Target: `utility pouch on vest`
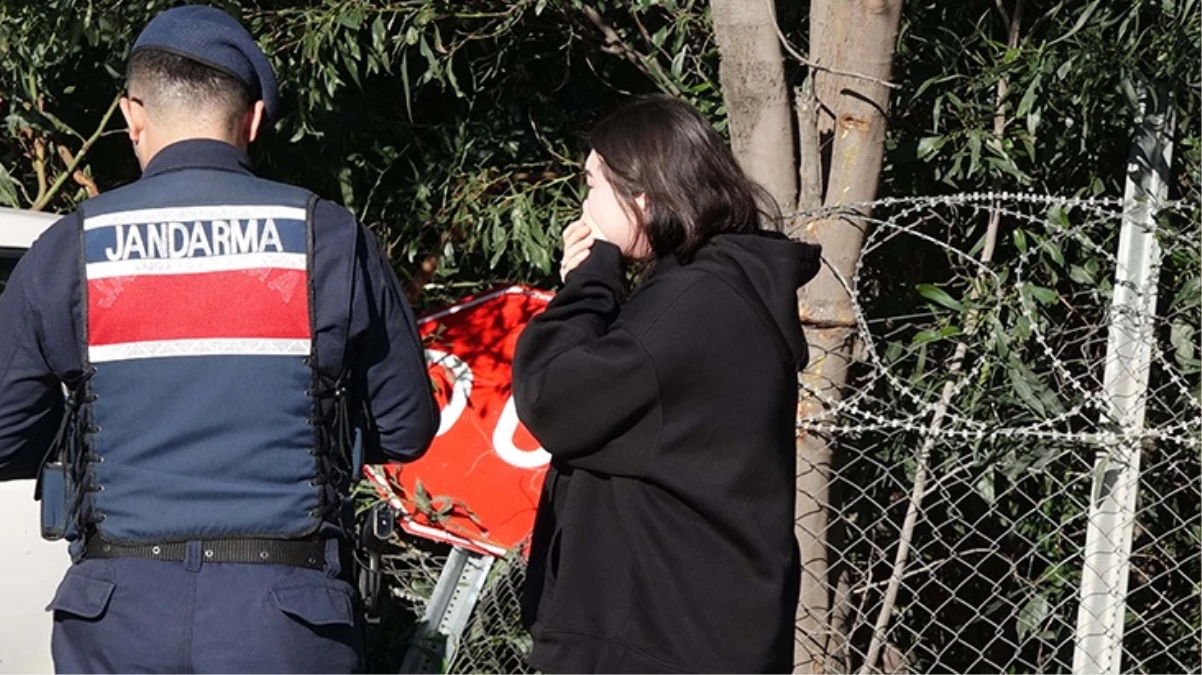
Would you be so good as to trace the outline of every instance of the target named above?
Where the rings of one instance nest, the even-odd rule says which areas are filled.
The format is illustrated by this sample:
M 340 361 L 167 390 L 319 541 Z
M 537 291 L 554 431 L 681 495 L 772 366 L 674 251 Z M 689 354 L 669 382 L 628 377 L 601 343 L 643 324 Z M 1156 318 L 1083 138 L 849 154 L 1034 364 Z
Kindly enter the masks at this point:
M 41 525 L 41 534 L 44 539 L 51 540 L 62 539 L 66 534 L 68 523 L 68 501 L 69 495 L 66 467 L 60 462 L 48 462 L 42 469 L 40 477 Z
M 70 462 L 73 458 L 71 452 L 82 400 L 82 389 L 95 370 L 90 368 L 82 377 L 68 385 L 68 395 L 62 419 L 52 442 L 41 460 L 34 489 L 34 499 L 41 502 L 40 526 L 42 537 L 48 540 L 64 539 L 69 530 L 75 496 L 72 474 L 69 470 Z

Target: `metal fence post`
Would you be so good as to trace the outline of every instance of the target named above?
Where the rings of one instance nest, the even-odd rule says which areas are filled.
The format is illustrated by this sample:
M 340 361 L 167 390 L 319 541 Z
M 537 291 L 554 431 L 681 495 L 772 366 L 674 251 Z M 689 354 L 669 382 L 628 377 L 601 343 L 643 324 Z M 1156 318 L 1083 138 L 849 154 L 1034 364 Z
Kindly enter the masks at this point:
M 1100 448 L 1096 459 L 1083 564 L 1073 666 L 1075 674 L 1120 672 L 1128 579 L 1139 480 L 1141 433 L 1143 429 L 1150 367 L 1161 251 L 1156 235 L 1155 215 L 1167 197 L 1174 117 L 1171 97 L 1162 90 L 1151 101 L 1146 90 L 1140 104 L 1143 117 L 1132 149 L 1124 197 L 1124 214 L 1120 235 L 1103 382 L 1108 417 L 1115 435 Z
M 442 673 L 451 664 L 458 648 L 460 639 L 494 562 L 494 557 L 455 546 L 452 550 L 436 584 L 401 667 L 400 673 Z

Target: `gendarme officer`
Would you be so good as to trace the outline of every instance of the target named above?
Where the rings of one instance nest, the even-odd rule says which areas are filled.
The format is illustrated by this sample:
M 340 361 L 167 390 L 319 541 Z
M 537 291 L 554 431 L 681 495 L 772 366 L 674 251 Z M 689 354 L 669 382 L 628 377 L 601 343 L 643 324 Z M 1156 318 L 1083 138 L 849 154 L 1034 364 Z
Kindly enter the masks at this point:
M 91 199 L 49 229 L 22 259 L 0 301 L 0 479 L 38 477 L 46 535 L 68 537 L 74 561 L 50 606 L 54 610 L 53 655 L 59 672 L 350 672 L 363 667 L 362 636 L 346 552 L 352 518 L 348 493 L 365 449 L 402 462 L 420 457 L 436 433 L 438 417 L 413 316 L 373 238 L 348 211 L 298 188 L 256 178 L 244 150 L 277 115 L 276 79 L 264 54 L 238 22 L 218 9 L 190 5 L 166 11 L 149 23 L 134 45 L 128 66 L 128 95 L 120 104 L 144 175 L 136 183 Z

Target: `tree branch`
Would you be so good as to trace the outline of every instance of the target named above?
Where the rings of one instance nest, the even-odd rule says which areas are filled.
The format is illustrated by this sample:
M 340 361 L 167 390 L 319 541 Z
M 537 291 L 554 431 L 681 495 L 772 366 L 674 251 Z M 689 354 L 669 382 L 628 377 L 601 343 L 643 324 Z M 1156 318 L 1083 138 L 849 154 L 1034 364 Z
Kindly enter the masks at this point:
M 864 675 L 873 671 L 885 641 L 885 632 L 890 621 L 904 574 L 916 522 L 925 494 L 929 470 L 930 455 L 953 397 L 963 383 L 961 373 L 968 348 L 968 341 L 960 341 L 956 348 L 949 369 L 950 379 L 945 382 L 917 458 L 914 482 L 901 533 L 893 568 L 861 672 Z M 995 200 L 991 212 L 984 243 L 979 258 L 983 265 L 990 265 L 995 250 L 1000 226 L 1000 205 Z M 1001 77 L 997 87 L 993 134 L 999 141 L 1004 136 L 1006 125 L 1006 97 L 1008 93 L 1008 79 Z M 1015 0 L 1013 14 L 1007 14 L 1001 0 L 997 0 L 999 9 L 1008 19 L 1008 47 L 1015 48 L 1019 42 L 1025 0 Z M 965 337 L 971 336 L 978 328 L 978 310 L 972 308 L 965 319 Z M 995 192 L 998 186 L 995 180 Z
M 60 175 L 46 193 L 40 197 L 30 208 L 34 211 L 42 211 L 54 197 L 68 178 L 72 176 L 93 145 L 101 136 L 110 119 L 118 107 L 122 94 L 118 94 L 114 99 L 100 121 L 95 131 L 84 143 L 76 154 L 64 173 Z
M 798 211 L 806 211 L 819 208 L 822 203 L 822 173 L 820 139 L 818 124 L 819 106 L 814 89 L 814 75 L 811 70 L 801 86 L 795 92 L 795 101 L 798 132 L 799 168 L 799 193 L 796 207 Z
M 674 94 L 679 96 L 681 92 L 663 70 L 655 58 L 645 56 L 627 44 L 593 7 L 586 5 L 580 9 L 589 20 L 601 33 L 604 41 L 602 48 L 608 53 L 614 54 L 622 57 L 637 67 L 654 80 L 669 89 Z
M 875 669 L 877 660 L 885 643 L 885 632 L 892 615 L 902 580 L 910 575 L 905 572 L 916 522 L 925 495 L 929 473 L 930 455 L 940 431 L 952 398 L 962 385 L 961 373 L 967 354 L 968 342 L 962 341 L 957 344 L 948 372 L 951 378 L 943 386 L 939 401 L 934 409 L 932 420 L 924 434 L 924 439 L 916 461 L 914 483 L 899 539 L 899 545 L 883 602 L 875 624 L 867 655 L 860 673 L 866 675 Z M 990 264 L 996 245 L 999 211 L 995 203 L 983 248 L 978 259 L 985 265 Z M 978 329 L 978 310 L 972 309 L 965 320 L 965 338 L 973 335 Z M 970 302 L 979 298 L 973 293 Z M 1016 0 L 1021 4 L 1025 0 Z
M 99 189 L 94 180 L 90 177 L 81 169 L 77 169 L 71 174 L 75 182 L 85 189 L 89 197 L 93 197 L 99 194 Z M 71 151 L 63 145 L 58 145 L 57 150 L 60 157 L 64 163 L 69 166 L 75 163 L 75 158 Z
M 893 89 L 901 89 L 901 85 L 874 77 L 849 71 L 840 70 L 824 66 L 807 58 L 791 45 L 781 30 L 778 23 L 775 19 L 775 7 L 772 0 L 764 0 L 771 8 L 773 18 L 773 24 L 782 47 L 792 56 L 801 63 L 809 68 L 837 75 L 849 77 L 871 82 Z
M 993 135 L 999 142 L 1003 139 L 1008 122 L 1006 117 L 1007 109 L 1006 98 L 1009 92 L 1009 83 L 1007 77 L 1003 76 L 998 81 L 996 93 Z M 1026 0 L 1015 0 L 1013 14 L 1008 15 L 1008 34 L 1007 45 L 1011 50 L 1018 46 L 1021 35 L 1021 26 Z M 981 255 L 983 262 L 991 261 L 1000 225 L 1000 212 L 995 201 L 990 217 L 984 248 Z M 993 191 L 1000 192 L 1000 178 L 994 180 Z M 1004 11 L 1003 0 L 996 0 Z
M 37 178 L 38 190 L 34 203 L 40 203 L 44 199 L 48 189 L 47 170 L 45 152 L 45 140 L 39 136 L 35 136 L 33 142 L 33 164 Z M 36 133 L 31 130 L 31 133 Z
M 1027 33 L 1029 35 L 1034 35 L 1043 25 L 1057 14 L 1066 5 L 1066 0 L 1061 0 L 1057 4 L 1042 15 L 1034 22 L 1031 25 Z
M 1011 24 L 1011 19 L 1008 12 L 1006 10 L 1004 4 L 1004 0 L 995 0 L 995 5 L 1002 18 L 1003 23 L 1007 25 Z

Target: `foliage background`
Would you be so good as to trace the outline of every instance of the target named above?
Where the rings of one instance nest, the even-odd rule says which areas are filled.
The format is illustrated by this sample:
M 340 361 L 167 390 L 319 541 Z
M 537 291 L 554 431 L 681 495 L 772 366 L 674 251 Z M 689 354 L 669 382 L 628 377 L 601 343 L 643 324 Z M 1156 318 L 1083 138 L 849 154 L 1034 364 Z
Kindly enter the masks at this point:
M 662 89 L 687 92 L 706 110 L 721 113 L 712 79 L 716 58 L 701 2 L 644 3 L 612 13 L 631 30 L 640 22 L 649 39 L 639 46 L 655 58 L 617 54 L 580 4 L 541 0 L 449 2 L 330 2 L 220 3 L 245 21 L 274 60 L 281 80 L 283 114 L 276 131 L 253 150 L 259 171 L 274 178 L 301 184 L 347 205 L 383 238 L 401 274 L 418 286 L 432 276 L 434 283 L 418 301 L 425 307 L 504 280 L 548 283 L 558 231 L 572 218 L 579 201 L 585 130 L 628 95 Z M 149 17 L 176 2 L 62 1 L 13 4 L 0 9 L 0 97 L 4 107 L 7 134 L 0 141 L 0 204 L 27 206 L 39 201 L 39 173 L 51 181 L 66 168 L 57 149 L 78 150 L 122 85 L 120 76 L 130 42 Z M 118 113 L 88 154 L 83 172 L 102 190 L 136 179 L 137 167 L 121 133 Z M 87 193 L 72 179 L 45 204 L 48 209 L 66 211 Z
M 631 95 L 663 91 L 687 97 L 724 129 L 724 109 L 717 81 L 718 56 L 704 2 L 696 0 L 469 0 L 458 2 L 439 0 L 227 0 L 217 3 L 241 18 L 261 40 L 280 74 L 284 112 L 276 130 L 253 150 L 260 172 L 343 202 L 382 235 L 403 278 L 435 283 L 418 301 L 425 306 L 504 280 L 548 284 L 558 230 L 572 218 L 581 194 L 579 175 L 589 126 Z M 1165 84 L 1177 97 L 1181 170 L 1176 197 L 1195 187 L 1199 153 L 1199 0 L 1026 2 L 1022 41 L 1014 50 L 1006 47 L 1006 26 L 992 2 L 973 0 L 961 3 L 907 2 L 900 38 L 882 196 L 930 194 L 995 187 L 1055 194 L 1119 194 L 1134 117 L 1136 86 L 1148 82 Z M 131 41 L 151 16 L 179 1 L 13 0 L 0 8 L 0 100 L 5 122 L 0 147 L 0 204 L 67 211 L 86 194 L 87 181 L 102 190 L 134 180 L 138 171 L 116 114 L 81 161 L 82 181 L 68 179 L 50 196 L 40 187 L 66 172 L 63 150 L 76 156 L 121 88 L 123 67 Z M 782 27 L 793 44 L 805 50 L 806 2 L 777 2 Z M 997 79 L 1010 82 L 1010 119 L 1001 138 L 992 138 Z
M 698 0 L 259 0 L 217 2 L 244 20 L 265 47 L 280 73 L 283 115 L 276 129 L 252 150 L 261 174 L 301 185 L 346 204 L 380 236 L 420 310 L 511 280 L 552 287 L 558 232 L 577 213 L 587 129 L 631 95 L 660 91 L 686 97 L 724 130 L 725 112 L 717 77 L 718 55 L 705 3 Z M 1005 2 L 916 0 L 906 3 L 897 54 L 881 196 L 911 196 L 999 190 L 1070 196 L 1121 196 L 1140 87 L 1173 95 L 1179 119 L 1171 197 L 1198 201 L 1202 138 L 1202 21 L 1199 0 L 1037 0 Z M 130 41 L 151 16 L 178 1 L 12 0 L 0 6 L 0 204 L 65 212 L 93 190 L 107 190 L 136 179 L 138 170 L 118 116 L 105 117 L 120 89 Z M 935 390 L 940 344 L 927 344 L 961 326 L 973 303 L 935 291 L 967 288 L 963 270 L 938 255 L 898 256 L 873 255 L 859 299 L 873 317 L 921 315 L 925 331 L 900 331 L 880 346 L 914 384 Z M 968 538 L 981 510 L 1047 508 L 1045 529 L 1081 516 L 1079 502 L 1037 499 L 1050 490 L 1057 448 L 1049 446 L 1030 452 L 1002 449 L 973 470 L 974 501 L 958 494 L 952 508 L 933 507 L 926 527 L 952 527 Z M 1004 221 L 997 266 L 1024 257 L 1035 298 L 1071 298 L 1089 286 L 1106 293 L 1107 262 L 1083 247 L 1066 253 L 1038 229 Z M 998 329 L 1015 337 L 990 356 L 998 365 L 973 402 L 1019 419 L 1073 403 L 1004 349 L 1022 354 L 1021 316 L 1002 317 Z M 1200 287 L 1196 248 L 1170 252 L 1173 292 L 1160 294 L 1165 316 L 1173 317 L 1173 357 L 1197 396 Z M 1030 614 L 1059 607 L 1075 592 L 1071 580 L 1034 568 L 1004 583 L 1042 589 L 1022 625 L 1007 624 L 1020 641 L 1042 638 Z M 870 450 L 874 471 L 843 474 L 844 490 L 879 486 L 885 473 L 902 485 L 913 470 L 905 441 L 883 437 Z M 807 2 L 780 0 L 776 6 L 785 37 L 804 53 L 808 33 Z M 978 251 L 988 219 L 969 214 L 940 232 L 951 248 Z M 1172 530 L 1165 555 L 1189 555 L 1195 568 L 1202 536 L 1196 527 Z M 859 508 L 899 520 L 892 486 L 857 503 Z M 958 643 L 938 664 L 943 669 L 970 668 L 981 653 Z M 1087 359 L 1096 343 L 1067 337 L 1056 345 L 1065 361 Z M 1175 513 L 1198 513 L 1197 495 L 1172 484 L 1164 489 L 1190 498 L 1161 507 Z M 1025 13 L 1017 46 L 1009 47 L 1004 11 Z M 1195 610 L 1183 621 L 1150 630 L 1197 634 L 1201 619 Z M 1197 210 L 1165 225 L 1197 239 Z M 1114 251 L 1116 226 L 1090 233 L 1101 250 Z M 1023 534 L 1014 546 L 1064 543 L 1034 530 Z M 998 81 L 1007 82 L 1002 132 L 996 131 Z M 1197 476 L 1197 453 L 1165 481 Z M 1050 323 L 1066 320 L 1049 301 L 1040 314 Z M 1055 669 L 1064 656 L 1053 656 L 1026 665 Z M 790 84 L 800 85 L 805 69 L 793 62 Z M 993 496 L 1006 492 L 1010 501 L 995 507 Z

